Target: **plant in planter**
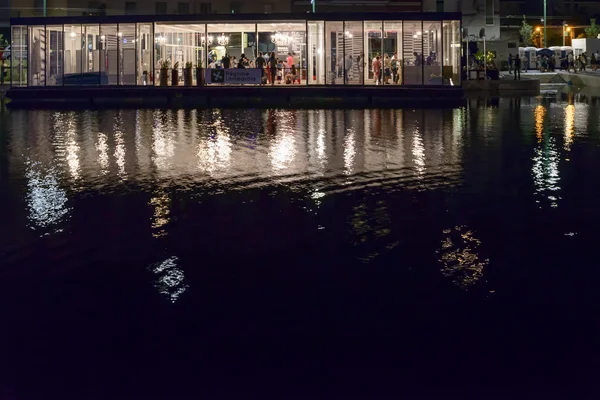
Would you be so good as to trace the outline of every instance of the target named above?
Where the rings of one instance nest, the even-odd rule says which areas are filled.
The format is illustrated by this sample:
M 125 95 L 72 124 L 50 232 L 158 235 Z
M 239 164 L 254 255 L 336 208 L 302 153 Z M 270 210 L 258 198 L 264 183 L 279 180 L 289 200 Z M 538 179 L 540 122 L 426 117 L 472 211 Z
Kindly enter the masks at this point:
M 198 60 L 198 62 L 196 66 L 196 72 L 195 70 L 196 76 L 196 85 L 199 86 L 203 86 L 205 83 L 205 77 L 204 72 L 203 65 L 201 60 Z
M 184 82 L 184 86 L 192 86 L 192 81 L 193 77 L 192 72 L 193 65 L 191 62 L 187 62 L 186 61 L 185 66 L 183 73 Z
M 175 64 L 173 65 L 171 77 L 172 79 L 171 85 L 173 86 L 177 86 L 179 82 L 179 62 L 175 62 Z
M 159 80 L 160 86 L 168 86 L 168 72 L 170 64 L 170 60 L 163 60 L 159 62 L 160 68 L 160 73 Z

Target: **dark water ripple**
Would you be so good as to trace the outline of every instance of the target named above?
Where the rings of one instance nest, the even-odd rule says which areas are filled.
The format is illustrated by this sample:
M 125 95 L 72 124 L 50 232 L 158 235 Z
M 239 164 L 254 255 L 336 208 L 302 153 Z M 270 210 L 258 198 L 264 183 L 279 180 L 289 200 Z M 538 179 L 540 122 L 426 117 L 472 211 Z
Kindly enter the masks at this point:
M 442 382 L 444 388 L 491 388 L 500 375 L 505 388 L 560 393 L 563 381 L 549 377 L 578 377 L 582 389 L 597 371 L 600 297 L 597 290 L 597 227 L 600 223 L 600 107 L 595 97 L 581 92 L 532 98 L 472 100 L 467 108 L 448 110 L 224 110 L 3 111 L 0 115 L 0 283 L 0 340 L 3 359 L 0 392 L 6 398 L 43 398 L 59 392 L 64 398 L 189 398 L 192 392 L 224 397 L 293 389 L 287 398 L 318 393 L 386 393 L 387 383 L 400 379 L 408 392 L 426 382 Z

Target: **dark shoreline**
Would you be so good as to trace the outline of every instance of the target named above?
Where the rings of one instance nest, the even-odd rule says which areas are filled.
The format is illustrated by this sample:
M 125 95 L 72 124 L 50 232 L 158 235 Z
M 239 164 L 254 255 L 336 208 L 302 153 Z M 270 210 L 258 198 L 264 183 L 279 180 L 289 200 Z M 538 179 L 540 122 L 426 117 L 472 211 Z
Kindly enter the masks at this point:
M 11 88 L 5 96 L 11 100 L 6 104 L 10 108 L 75 108 L 80 109 L 95 108 L 193 108 L 240 107 L 333 108 L 387 108 L 410 107 L 424 108 L 457 107 L 465 104 L 462 87 L 406 87 L 380 86 L 366 87 L 340 86 L 262 87 L 216 86 L 194 87 L 117 86 L 115 87 L 71 87 Z

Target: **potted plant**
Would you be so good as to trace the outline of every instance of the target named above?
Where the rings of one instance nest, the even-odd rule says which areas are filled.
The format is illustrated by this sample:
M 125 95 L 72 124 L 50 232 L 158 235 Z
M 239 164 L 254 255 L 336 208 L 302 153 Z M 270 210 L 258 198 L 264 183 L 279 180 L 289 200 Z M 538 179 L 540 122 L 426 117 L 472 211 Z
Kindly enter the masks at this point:
M 192 79 L 193 75 L 192 74 L 192 70 L 193 64 L 190 62 L 186 62 L 185 67 L 183 73 L 184 82 L 184 86 L 192 86 Z
M 179 68 L 179 63 L 178 61 L 174 63 L 171 76 L 172 80 L 171 85 L 173 86 L 177 86 L 179 81 L 179 74 L 178 66 Z
M 205 77 L 204 70 L 202 66 L 202 62 L 203 61 L 199 60 L 196 66 L 196 72 L 195 70 L 196 76 L 196 85 L 199 86 L 203 86 L 205 83 Z
M 159 80 L 160 86 L 168 86 L 168 72 L 170 64 L 170 60 L 163 60 L 159 63 L 160 67 L 160 71 Z

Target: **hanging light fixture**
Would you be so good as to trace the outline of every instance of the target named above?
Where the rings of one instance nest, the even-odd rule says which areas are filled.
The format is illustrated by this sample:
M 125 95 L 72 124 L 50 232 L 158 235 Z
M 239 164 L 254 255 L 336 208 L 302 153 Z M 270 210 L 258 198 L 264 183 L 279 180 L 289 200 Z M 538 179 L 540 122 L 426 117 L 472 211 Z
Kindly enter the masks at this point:
M 222 34 L 222 35 L 217 37 L 217 43 L 222 46 L 225 46 L 229 44 L 229 37 Z
M 291 36 L 288 35 L 284 33 L 279 33 L 279 32 L 272 36 L 271 41 L 277 45 L 280 46 L 284 46 L 290 44 L 292 39 Z
M 211 35 L 207 36 L 201 36 L 201 45 L 204 46 L 205 44 L 209 44 L 209 45 L 213 43 L 213 36 L 209 36 Z

